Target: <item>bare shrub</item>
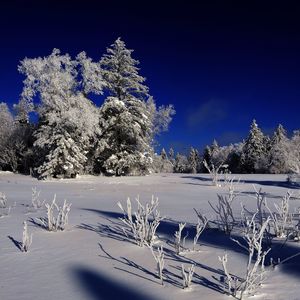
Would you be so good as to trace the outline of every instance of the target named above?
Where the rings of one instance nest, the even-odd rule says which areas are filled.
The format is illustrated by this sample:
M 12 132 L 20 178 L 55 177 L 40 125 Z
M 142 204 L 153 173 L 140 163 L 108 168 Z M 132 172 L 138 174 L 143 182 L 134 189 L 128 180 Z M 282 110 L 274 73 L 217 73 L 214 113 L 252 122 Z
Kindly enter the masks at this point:
M 158 198 L 154 199 L 152 195 L 151 203 L 146 203 L 146 205 L 142 205 L 139 199 L 140 198 L 136 198 L 137 206 L 137 211 L 133 213 L 132 210 L 132 204 L 130 198 L 127 199 L 126 208 L 125 210 L 119 201 L 117 204 L 124 214 L 124 217 L 119 219 L 129 228 L 123 228 L 124 233 L 126 236 L 131 235 L 139 246 L 143 247 L 144 245 L 148 246 L 152 246 L 156 237 L 156 232 L 161 220 L 165 218 L 160 216 L 160 213 L 157 209 L 159 203 Z
M 245 293 L 250 295 L 254 295 L 256 291 L 261 285 L 265 278 L 265 269 L 264 264 L 266 256 L 271 249 L 269 248 L 265 250 L 263 246 L 264 234 L 268 226 L 271 219 L 269 217 L 265 220 L 261 226 L 255 222 L 257 211 L 252 217 L 249 221 L 247 218 L 244 229 L 245 230 L 243 238 L 245 241 L 247 246 L 245 246 L 238 241 L 239 240 L 232 239 L 248 252 L 248 260 L 246 268 L 246 274 L 244 279 L 238 287 L 238 291 L 240 294 L 240 300 Z
M 206 160 L 203 160 L 203 163 L 205 167 L 208 171 L 211 176 L 213 185 L 216 186 L 220 186 L 219 183 L 219 176 L 221 173 L 222 168 L 226 168 L 225 169 L 229 166 L 227 165 L 225 165 L 224 162 L 222 162 L 215 166 L 212 162 L 209 166 Z
M 235 199 L 238 195 L 238 194 L 235 190 L 235 188 L 233 182 L 232 182 L 228 189 L 228 195 L 222 195 L 218 194 L 218 203 L 214 205 L 212 205 L 209 201 L 209 204 L 215 213 L 216 213 L 219 229 L 225 232 L 225 234 L 230 234 L 236 222 L 234 216 L 232 206 L 232 204 Z

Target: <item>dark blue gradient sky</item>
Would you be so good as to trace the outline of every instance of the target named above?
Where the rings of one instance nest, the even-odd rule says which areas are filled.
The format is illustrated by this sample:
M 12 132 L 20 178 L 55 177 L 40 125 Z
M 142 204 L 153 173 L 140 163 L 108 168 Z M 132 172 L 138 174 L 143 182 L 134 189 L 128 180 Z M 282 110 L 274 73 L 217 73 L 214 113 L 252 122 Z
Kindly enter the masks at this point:
M 84 50 L 95 60 L 99 59 L 107 47 L 120 35 L 128 47 L 135 50 L 134 57 L 140 60 L 141 74 L 147 78 L 147 83 L 158 104 L 173 103 L 177 111 L 168 133 L 162 135 L 158 142 L 165 147 L 173 146 L 178 150 L 183 150 L 191 145 L 201 148 L 215 138 L 222 144 L 239 141 L 247 136 L 251 119 L 256 118 L 259 125 L 266 133 L 271 133 L 279 122 L 290 132 L 300 127 L 300 3 L 288 1 L 204 1 L 167 1 L 89 1 L 59 1 L 3 0 L 0 5 L 0 31 L 1 35 L 0 60 L 0 100 L 11 104 L 17 102 L 21 91 L 23 78 L 17 71 L 18 62 L 25 57 L 48 56 L 54 47 L 73 55 Z M 98 103 L 104 100 L 100 98 Z

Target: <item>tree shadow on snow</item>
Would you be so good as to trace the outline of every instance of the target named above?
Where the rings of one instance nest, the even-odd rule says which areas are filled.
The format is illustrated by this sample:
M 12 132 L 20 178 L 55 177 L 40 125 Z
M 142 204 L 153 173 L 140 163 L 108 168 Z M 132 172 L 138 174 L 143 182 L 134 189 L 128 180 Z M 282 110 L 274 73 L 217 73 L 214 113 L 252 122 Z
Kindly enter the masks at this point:
M 79 266 L 71 269 L 72 276 L 74 277 L 76 281 L 82 288 L 86 293 L 89 298 L 84 299 L 103 300 L 116 300 L 114 299 L 131 300 L 135 299 L 138 300 L 158 300 L 158 299 L 142 293 L 133 289 L 133 288 L 129 286 L 117 281 L 116 279 L 110 278 L 104 273 L 90 269 L 86 267 Z
M 299 186 L 292 184 L 286 181 L 258 180 L 249 180 L 245 179 L 247 180 L 242 180 L 239 182 L 244 183 L 257 185 L 268 186 L 281 187 L 291 189 L 299 189 Z M 191 179 L 202 182 L 212 182 L 211 178 L 209 178 L 198 176 L 193 176 L 189 175 L 191 176 L 181 176 L 181 178 Z M 220 178 L 218 182 L 223 183 L 224 181 L 224 179 Z M 201 185 L 208 185 L 212 186 L 212 184 L 198 184 Z M 234 182 L 238 182 L 240 180 L 236 179 L 235 178 Z M 190 184 L 196 184 L 194 183 L 187 183 Z

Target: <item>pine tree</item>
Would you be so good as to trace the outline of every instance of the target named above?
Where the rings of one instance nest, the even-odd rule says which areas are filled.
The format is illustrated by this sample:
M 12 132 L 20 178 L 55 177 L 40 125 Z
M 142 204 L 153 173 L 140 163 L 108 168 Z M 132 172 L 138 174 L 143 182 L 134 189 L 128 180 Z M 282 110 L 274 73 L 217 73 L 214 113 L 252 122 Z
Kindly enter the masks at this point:
M 299 181 L 300 167 L 300 130 L 297 130 L 293 132 L 293 135 L 291 140 L 289 144 L 289 153 L 287 161 L 288 168 L 289 172 L 290 172 L 294 173 L 298 175 L 298 179 Z
M 10 111 L 6 103 L 2 102 L 0 105 L 0 169 L 4 170 L 17 171 L 17 158 L 15 154 L 15 144 L 13 139 L 13 135 L 15 130 L 15 124 L 13 116 Z
M 143 83 L 146 79 L 138 74 L 139 70 L 137 66 L 139 62 L 131 57 L 133 50 L 127 49 L 125 44 L 119 37 L 111 46 L 110 48 L 107 48 L 107 54 L 104 54 L 100 62 L 102 69 L 102 74 L 106 84 L 107 88 L 111 95 L 121 101 L 126 101 L 130 98 L 142 99 L 146 99 L 148 96 L 148 89 Z
M 243 147 L 242 160 L 244 172 L 253 173 L 257 171 L 260 171 L 262 167 L 267 167 L 263 165 L 265 165 L 266 161 L 266 151 L 265 138 L 262 132 L 258 126 L 255 120 L 253 120 L 248 137 L 245 142 Z
M 168 158 L 167 159 L 167 154 L 164 148 L 162 148 L 161 152 L 160 156 L 161 155 L 162 160 L 167 160 Z
M 151 164 L 154 151 L 153 150 L 154 136 L 161 131 L 166 130 L 170 121 L 174 111 L 172 106 L 157 108 L 154 99 L 148 95 L 148 87 L 144 85 L 145 78 L 139 75 L 137 66 L 139 62 L 131 57 L 133 50 L 127 49 L 124 43 L 119 37 L 111 46 L 103 56 L 100 62 L 102 69 L 102 74 L 105 81 L 106 89 L 111 96 L 106 99 L 100 111 L 100 125 L 102 132 L 99 138 L 99 143 L 97 148 L 98 160 L 98 167 L 99 171 L 114 175 L 144 174 L 148 173 Z
M 172 147 L 169 149 L 169 159 L 172 160 L 174 159 L 174 151 Z
M 273 173 L 279 174 L 280 173 L 287 173 L 288 171 L 288 167 L 287 162 L 289 154 L 289 141 L 287 137 L 286 131 L 281 124 L 279 124 L 270 142 L 270 172 Z
M 138 106 L 125 105 L 125 103 L 114 97 L 108 97 L 100 110 L 100 125 L 102 132 L 97 146 L 98 164 L 99 171 L 108 174 L 115 175 L 143 174 L 147 173 L 152 161 L 152 148 L 149 141 L 150 137 L 148 119 L 142 117 L 144 107 L 144 103 L 140 101 Z
M 188 159 L 189 163 L 189 167 L 191 171 L 191 173 L 195 174 L 196 172 L 197 174 L 197 155 L 198 157 L 196 150 L 192 147 L 191 147 Z
M 174 172 L 177 173 L 183 173 L 187 171 L 188 165 L 188 161 L 186 156 L 179 153 L 177 153 L 175 159 L 174 168 Z

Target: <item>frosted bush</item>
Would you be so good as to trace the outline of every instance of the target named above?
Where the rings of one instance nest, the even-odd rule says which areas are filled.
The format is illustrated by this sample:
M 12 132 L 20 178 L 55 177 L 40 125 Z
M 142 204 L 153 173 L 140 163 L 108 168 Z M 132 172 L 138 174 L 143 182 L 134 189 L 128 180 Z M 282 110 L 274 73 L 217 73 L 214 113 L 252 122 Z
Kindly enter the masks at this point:
M 178 231 L 175 232 L 174 237 L 175 237 L 174 246 L 176 253 L 176 254 L 180 254 L 180 253 L 185 247 L 185 240 L 187 236 L 187 235 L 184 237 L 182 237 L 182 232 L 184 228 L 186 225 L 186 223 L 181 223 L 180 222 Z
M 21 248 L 22 252 L 27 252 L 32 243 L 32 234 L 29 235 L 28 230 L 27 222 L 25 220 L 23 224 L 24 225 L 23 230 L 23 234 Z
M 238 193 L 236 193 L 235 188 L 232 182 L 228 189 L 228 195 L 219 195 L 218 193 L 218 203 L 214 205 L 209 202 L 209 204 L 213 210 L 216 214 L 217 219 L 219 228 L 227 234 L 230 234 L 234 226 L 235 222 L 235 220 L 232 207 L 233 202 L 238 195 Z
M 186 271 L 183 264 L 182 263 L 181 273 L 182 277 L 183 289 L 188 288 L 192 285 L 191 284 L 195 268 L 195 265 L 191 265 L 191 267 Z
M 216 186 L 220 187 L 219 180 L 219 175 L 221 174 L 221 170 L 228 167 L 228 165 L 225 165 L 223 162 L 218 164 L 219 165 L 214 165 L 212 162 L 209 166 L 206 160 L 204 160 L 203 163 L 205 167 L 208 171 L 211 176 L 213 185 Z
M 151 201 L 152 202 L 142 205 L 138 197 L 135 199 L 137 203 L 137 211 L 133 213 L 132 210 L 132 204 L 130 198 L 127 199 L 126 208 L 125 210 L 119 201 L 117 204 L 124 214 L 124 217 L 119 219 L 128 227 L 123 228 L 125 236 L 131 235 L 139 246 L 143 247 L 144 245 L 148 246 L 152 246 L 156 237 L 156 232 L 161 220 L 165 218 L 160 216 L 160 213 L 157 209 L 159 203 L 158 198 L 154 199 L 153 195 Z
M 32 197 L 31 201 L 32 203 L 32 207 L 37 210 L 42 208 L 44 206 L 45 200 L 43 201 L 41 201 L 39 197 L 40 195 L 40 191 L 41 193 L 40 189 L 38 192 L 36 187 L 33 187 L 32 190 Z
M 57 230 L 63 231 L 66 227 L 68 223 L 68 215 L 70 211 L 71 207 L 72 204 L 66 202 L 68 201 L 64 200 L 63 206 L 59 206 L 56 202 L 56 196 L 55 194 L 52 203 L 46 203 L 45 205 L 47 209 L 47 217 L 45 218 L 41 218 L 39 219 L 43 226 L 49 231 L 59 231 Z
M 266 256 L 271 249 L 264 249 L 263 245 L 264 235 L 267 228 L 271 219 L 268 217 L 261 225 L 255 222 L 257 213 L 255 213 L 250 220 L 246 219 L 244 226 L 245 231 L 243 237 L 244 241 L 246 242 L 246 246 L 240 243 L 238 240 L 232 239 L 248 252 L 248 261 L 246 266 L 246 270 L 244 279 L 242 279 L 240 284 L 235 288 L 234 293 L 239 295 L 239 299 L 242 299 L 244 294 L 253 295 L 255 294 L 257 290 L 261 285 L 265 278 L 265 269 L 264 264 Z M 226 267 L 227 261 L 227 257 L 220 259 L 223 265 L 223 269 L 228 279 L 226 284 L 229 284 L 230 280 L 228 277 L 228 272 Z M 227 291 L 229 291 L 229 287 L 228 285 Z
M 204 222 L 202 219 L 198 218 L 198 221 L 196 227 L 196 233 L 193 240 L 193 250 L 195 250 L 196 246 L 197 243 L 201 234 L 202 234 L 206 227 L 208 223 L 208 220 L 205 218 Z
M 151 251 L 154 258 L 157 264 L 157 268 L 158 276 L 160 279 L 162 286 L 163 284 L 163 271 L 165 264 L 164 259 L 164 255 L 163 248 L 162 246 L 158 248 L 158 251 L 157 256 L 154 252 L 152 247 L 151 246 Z

